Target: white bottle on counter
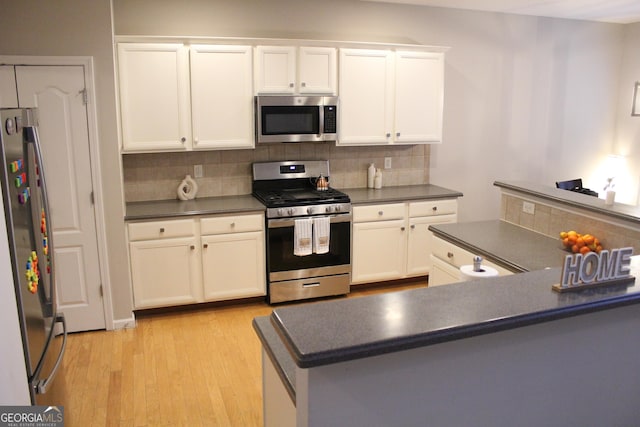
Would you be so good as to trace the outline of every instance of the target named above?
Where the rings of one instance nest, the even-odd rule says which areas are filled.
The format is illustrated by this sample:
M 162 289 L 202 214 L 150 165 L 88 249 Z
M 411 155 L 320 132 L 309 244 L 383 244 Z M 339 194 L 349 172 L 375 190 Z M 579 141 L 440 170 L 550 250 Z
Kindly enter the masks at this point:
M 374 180 L 374 188 L 377 189 L 381 189 L 382 187 L 382 173 L 380 168 L 378 168 L 375 173 Z
M 376 169 L 374 163 L 369 164 L 367 179 L 368 177 L 367 183 L 367 187 L 370 188 L 374 188 L 374 184 Z

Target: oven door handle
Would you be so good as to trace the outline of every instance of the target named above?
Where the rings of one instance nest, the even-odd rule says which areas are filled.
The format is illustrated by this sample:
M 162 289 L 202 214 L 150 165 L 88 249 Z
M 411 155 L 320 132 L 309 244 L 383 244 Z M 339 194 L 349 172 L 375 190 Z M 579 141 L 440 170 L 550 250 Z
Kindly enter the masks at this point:
M 295 219 L 287 218 L 282 219 L 268 219 L 268 228 L 274 228 L 293 227 L 295 224 Z M 351 222 L 352 218 L 352 213 L 343 213 L 345 214 L 328 215 L 330 219 L 330 223 L 336 223 Z M 307 216 L 302 218 L 308 218 Z

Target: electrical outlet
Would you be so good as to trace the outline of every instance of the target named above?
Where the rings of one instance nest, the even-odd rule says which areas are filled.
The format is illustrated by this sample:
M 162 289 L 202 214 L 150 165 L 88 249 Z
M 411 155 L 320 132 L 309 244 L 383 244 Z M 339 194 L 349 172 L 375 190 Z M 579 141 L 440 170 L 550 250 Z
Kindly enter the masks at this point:
M 203 176 L 203 165 L 199 164 L 198 165 L 194 165 L 194 177 L 197 178 L 202 178 Z
M 523 204 L 522 211 L 526 213 L 531 214 L 533 215 L 535 212 L 535 204 L 531 202 L 529 202 L 523 201 Z
M 392 158 L 390 157 L 385 157 L 384 160 L 384 168 L 387 169 L 391 169 L 392 167 Z

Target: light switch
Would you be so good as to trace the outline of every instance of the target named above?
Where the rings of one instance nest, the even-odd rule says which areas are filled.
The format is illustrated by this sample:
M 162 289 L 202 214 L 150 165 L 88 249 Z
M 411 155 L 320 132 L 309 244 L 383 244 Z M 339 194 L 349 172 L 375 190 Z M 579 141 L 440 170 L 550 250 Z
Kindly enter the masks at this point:
M 203 165 L 199 164 L 198 165 L 194 165 L 194 177 L 197 178 L 202 178 L 203 176 Z

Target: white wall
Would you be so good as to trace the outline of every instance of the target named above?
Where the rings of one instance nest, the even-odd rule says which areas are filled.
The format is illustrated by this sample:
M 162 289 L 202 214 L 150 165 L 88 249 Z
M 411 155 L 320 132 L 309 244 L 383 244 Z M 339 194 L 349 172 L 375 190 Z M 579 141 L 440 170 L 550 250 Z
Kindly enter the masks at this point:
M 612 154 L 624 156 L 624 161 L 615 179 L 616 183 L 616 201 L 631 204 L 637 204 L 640 199 L 640 117 L 631 117 L 631 111 L 634 83 L 640 81 L 640 55 L 638 51 L 638 46 L 640 42 L 640 23 L 625 26 L 625 30 L 623 62 L 619 88 L 617 123 L 617 133 L 614 139 Z
M 0 344 L 0 400 L 0 405 L 30 405 L 30 400 L 27 375 L 20 330 L 12 272 L 7 233 L 5 223 L 4 205 L 0 203 L 0 269 L 3 273 L 0 277 Z M 0 189 L 0 202 L 2 201 L 2 194 Z
M 432 183 L 462 191 L 459 219 L 465 221 L 499 217 L 499 191 L 491 185 L 498 179 L 523 179 L 554 186 L 554 181 L 583 177 L 586 185 L 597 189 L 604 184 L 592 178 L 592 173 L 605 155 L 611 152 L 615 133 L 617 98 L 626 26 L 621 25 L 405 5 L 362 2 L 350 0 L 273 0 L 269 1 L 193 0 L 183 2 L 141 0 L 136 2 L 114 0 L 114 26 L 116 35 L 179 35 L 280 37 L 407 42 L 451 46 L 446 58 L 445 87 L 444 143 L 431 149 L 430 179 Z

